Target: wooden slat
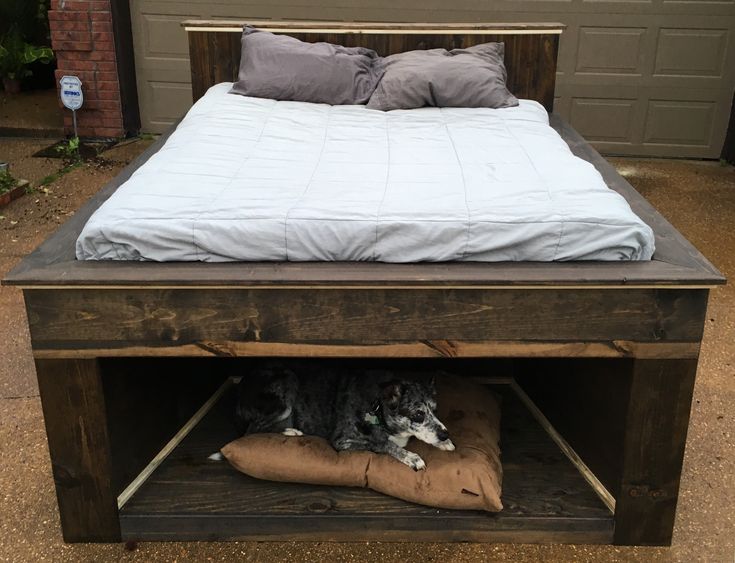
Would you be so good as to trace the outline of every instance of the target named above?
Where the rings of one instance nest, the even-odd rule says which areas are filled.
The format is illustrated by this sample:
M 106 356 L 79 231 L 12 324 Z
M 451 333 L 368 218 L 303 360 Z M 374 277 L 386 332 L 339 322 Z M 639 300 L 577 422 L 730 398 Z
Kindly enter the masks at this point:
M 79 287 L 138 287 L 193 288 L 264 287 L 307 288 L 384 287 L 516 288 L 558 288 L 581 289 L 607 286 L 616 290 L 645 287 L 700 288 L 724 284 L 724 277 L 704 270 L 672 265 L 656 260 L 649 262 L 587 262 L 553 263 L 524 262 L 508 263 L 441 263 L 397 264 L 354 262 L 312 262 L 308 263 L 258 262 L 223 263 L 175 262 L 163 263 L 116 261 L 77 261 L 65 250 L 68 259 L 44 265 L 37 262 L 32 254 L 5 277 L 4 284 L 25 287 L 54 287 L 59 289 Z
M 626 341 L 602 342 L 576 342 L 470 341 L 429 340 L 411 343 L 395 343 L 364 345 L 339 344 L 335 345 L 321 344 L 215 341 L 208 340 L 189 344 L 170 346 L 125 346 L 124 351 L 125 357 L 270 357 L 369 358 L 484 358 L 588 357 L 597 358 L 697 358 L 700 346 L 697 342 L 655 343 L 645 343 Z M 50 349 L 37 348 L 32 351 L 35 358 L 77 358 L 120 357 L 121 348 Z
M 151 288 L 139 290 L 25 290 L 25 297 L 33 348 L 40 350 L 71 350 L 137 347 L 164 347 L 225 342 L 256 342 L 284 344 L 372 345 L 456 341 L 588 342 L 696 343 L 701 340 L 708 290 L 630 290 L 625 292 L 602 290 L 572 292 L 561 290 L 321 290 L 160 290 Z M 445 354 L 451 354 L 451 343 L 435 346 Z
M 467 541 L 490 541 L 604 543 L 612 537 L 611 514 L 569 461 L 506 386 L 497 386 L 503 397 L 502 447 L 504 472 L 503 489 L 504 510 L 497 514 L 468 511 L 434 509 L 408 503 L 363 489 L 314 486 L 261 481 L 239 474 L 227 464 L 208 461 L 206 457 L 235 435 L 228 417 L 231 403 L 224 402 L 207 416 L 166 460 L 120 512 L 124 539 L 169 540 L 173 539 L 304 540 Z
M 326 21 L 286 20 L 282 21 L 268 20 L 203 20 L 194 19 L 182 21 L 181 26 L 185 28 L 210 29 L 225 29 L 237 32 L 241 31 L 244 25 L 248 25 L 269 31 L 278 30 L 298 31 L 311 30 L 329 31 L 336 30 L 341 33 L 384 33 L 388 32 L 399 34 L 415 32 L 434 33 L 458 33 L 474 31 L 505 31 L 514 32 L 533 31 L 543 33 L 560 33 L 567 28 L 565 24 L 553 22 L 514 22 L 480 23 L 476 22 L 462 23 L 440 23 L 358 22 Z

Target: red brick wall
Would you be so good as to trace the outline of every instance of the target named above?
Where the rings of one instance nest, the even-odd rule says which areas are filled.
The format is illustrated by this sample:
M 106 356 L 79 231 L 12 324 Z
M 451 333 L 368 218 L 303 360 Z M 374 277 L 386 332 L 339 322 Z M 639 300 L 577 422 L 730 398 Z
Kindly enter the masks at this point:
M 121 101 L 114 44 L 110 0 L 52 0 L 49 16 L 52 43 L 57 59 L 56 81 L 58 90 L 60 78 L 65 75 L 76 75 L 81 79 L 84 98 L 83 107 L 76 112 L 79 136 L 96 137 L 119 137 L 124 135 Z M 71 111 L 64 108 L 64 120 L 66 133 L 73 133 Z

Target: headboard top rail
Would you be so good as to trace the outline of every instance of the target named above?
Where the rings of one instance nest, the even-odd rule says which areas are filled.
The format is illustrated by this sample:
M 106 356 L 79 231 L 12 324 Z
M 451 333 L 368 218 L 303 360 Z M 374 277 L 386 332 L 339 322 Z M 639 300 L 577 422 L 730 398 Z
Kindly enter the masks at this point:
M 377 34 L 418 34 L 443 35 L 460 34 L 464 35 L 479 34 L 509 35 L 532 34 L 561 34 L 566 27 L 563 23 L 533 23 L 513 22 L 491 23 L 419 23 L 375 22 L 309 21 L 239 20 L 185 20 L 181 24 L 186 31 L 231 32 L 240 32 L 245 24 L 276 33 L 299 32 L 304 33 Z

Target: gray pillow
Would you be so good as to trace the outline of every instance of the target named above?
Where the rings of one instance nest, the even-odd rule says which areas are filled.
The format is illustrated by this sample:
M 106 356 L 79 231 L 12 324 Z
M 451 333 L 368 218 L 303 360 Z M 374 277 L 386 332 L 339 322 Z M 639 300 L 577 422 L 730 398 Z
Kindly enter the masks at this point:
M 386 71 L 380 83 L 367 104 L 368 108 L 383 110 L 408 109 L 427 106 L 446 107 L 478 107 L 499 108 L 517 106 L 519 101 L 506 89 L 506 70 L 504 64 L 504 43 L 486 43 L 463 49 L 446 50 L 439 49 L 410 51 L 393 55 L 385 58 Z
M 332 104 L 365 104 L 371 96 L 384 72 L 383 60 L 375 51 L 360 47 L 350 48 L 323 42 L 307 43 L 285 35 L 277 35 L 247 26 L 243 29 L 241 58 L 238 80 L 229 93 L 263 98 Z

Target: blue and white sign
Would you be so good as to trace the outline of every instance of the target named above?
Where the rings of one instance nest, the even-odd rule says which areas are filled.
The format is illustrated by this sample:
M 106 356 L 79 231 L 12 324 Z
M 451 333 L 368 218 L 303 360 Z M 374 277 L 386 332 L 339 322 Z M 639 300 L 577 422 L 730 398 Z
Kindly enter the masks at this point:
M 62 103 L 65 107 L 74 111 L 75 111 L 82 107 L 83 101 L 82 82 L 77 76 L 63 76 L 60 80 L 60 95 Z

